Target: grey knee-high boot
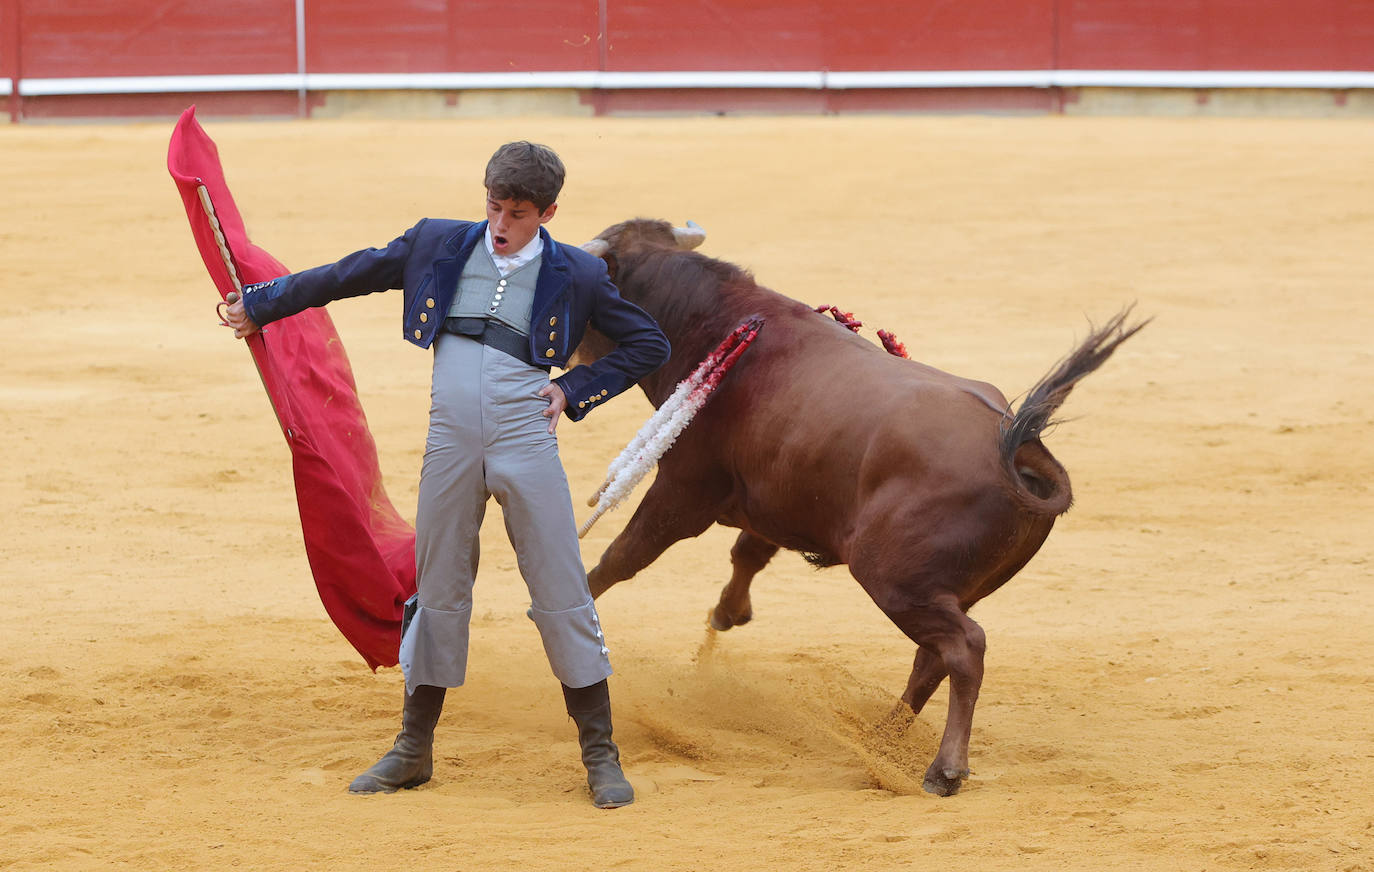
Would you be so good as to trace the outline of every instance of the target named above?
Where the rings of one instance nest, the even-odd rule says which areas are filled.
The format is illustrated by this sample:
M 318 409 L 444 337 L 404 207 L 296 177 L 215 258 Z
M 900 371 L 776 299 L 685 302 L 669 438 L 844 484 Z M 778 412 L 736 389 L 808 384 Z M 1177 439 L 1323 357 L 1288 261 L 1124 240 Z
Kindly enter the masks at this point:
M 401 732 L 397 735 L 393 748 L 368 770 L 353 780 L 349 787 L 349 792 L 358 794 L 391 793 L 399 789 L 415 787 L 430 780 L 433 769 L 432 751 L 434 730 L 441 712 L 446 691 L 443 687 L 418 685 L 414 692 L 406 694 L 403 708 Z
M 618 748 L 612 740 L 612 726 L 610 702 L 607 681 L 602 681 L 585 688 L 572 688 L 562 685 L 568 713 L 577 725 L 583 761 L 593 802 L 599 808 L 614 808 L 631 804 L 634 800 L 633 788 L 624 775 L 619 762 Z

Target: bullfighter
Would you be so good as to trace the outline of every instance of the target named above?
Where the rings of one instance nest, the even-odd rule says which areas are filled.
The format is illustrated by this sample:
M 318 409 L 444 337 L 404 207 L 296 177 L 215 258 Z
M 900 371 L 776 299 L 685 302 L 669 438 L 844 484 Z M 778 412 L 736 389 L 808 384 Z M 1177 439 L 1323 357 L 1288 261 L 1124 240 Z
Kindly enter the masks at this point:
M 635 799 L 614 745 L 607 678 L 612 674 L 607 648 L 581 560 L 569 487 L 558 453 L 555 427 L 563 414 L 576 422 L 662 365 L 670 346 L 653 318 L 619 295 L 603 261 L 575 247 L 558 244 L 543 226 L 554 217 L 565 176 L 564 163 L 549 147 L 522 141 L 501 145 L 485 167 L 486 221 L 423 219 L 384 248 L 358 251 L 337 262 L 251 285 L 227 307 L 227 320 L 239 339 L 306 308 L 386 289 L 403 289 L 403 333 L 408 342 L 433 350 L 432 405 L 420 480 L 416 527 L 417 593 L 406 607 L 398 658 L 406 680 L 401 729 L 392 749 L 349 785 L 354 794 L 388 793 L 426 783 L 433 773 L 433 737 L 447 689 L 464 684 L 480 527 L 490 495 L 501 504 L 519 568 L 532 597 L 530 611 L 576 727 L 593 802 L 602 809 L 627 805 Z M 589 324 L 618 345 L 601 359 L 550 378 L 550 367 L 565 367 Z

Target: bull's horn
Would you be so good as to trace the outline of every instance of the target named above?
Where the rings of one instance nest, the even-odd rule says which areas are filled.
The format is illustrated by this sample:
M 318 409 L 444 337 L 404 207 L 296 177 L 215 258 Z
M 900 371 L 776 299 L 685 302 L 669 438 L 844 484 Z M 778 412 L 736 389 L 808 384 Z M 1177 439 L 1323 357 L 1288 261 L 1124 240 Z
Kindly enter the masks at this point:
M 689 220 L 686 228 L 673 227 L 673 232 L 676 244 L 680 248 L 689 250 L 697 247 L 702 244 L 706 236 L 705 230 L 693 221 Z
M 611 249 L 608 240 L 596 238 L 580 245 L 580 248 L 596 257 L 602 257 Z

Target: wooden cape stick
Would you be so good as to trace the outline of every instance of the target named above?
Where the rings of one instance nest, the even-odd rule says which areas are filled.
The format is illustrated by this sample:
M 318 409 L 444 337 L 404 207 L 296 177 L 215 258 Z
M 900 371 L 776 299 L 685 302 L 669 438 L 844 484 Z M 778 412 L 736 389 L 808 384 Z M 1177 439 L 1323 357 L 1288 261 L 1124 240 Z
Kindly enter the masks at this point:
M 243 295 L 242 282 L 234 259 L 224 234 L 207 187 L 201 178 L 197 178 L 197 192 L 211 226 L 222 259 L 237 295 L 235 299 L 241 299 Z M 250 354 L 261 382 L 270 399 L 272 392 L 268 390 L 266 380 L 255 356 Z M 274 403 L 269 403 L 272 407 L 279 424 L 289 438 L 293 434 L 286 428 Z M 216 308 L 235 301 L 225 298 Z M 221 314 L 221 326 L 229 326 L 225 320 Z M 259 330 L 260 338 L 263 331 Z
M 224 263 L 236 292 L 242 297 L 242 283 L 234 260 L 213 205 L 208 189 L 201 179 L 197 178 L 197 192 L 211 226 Z

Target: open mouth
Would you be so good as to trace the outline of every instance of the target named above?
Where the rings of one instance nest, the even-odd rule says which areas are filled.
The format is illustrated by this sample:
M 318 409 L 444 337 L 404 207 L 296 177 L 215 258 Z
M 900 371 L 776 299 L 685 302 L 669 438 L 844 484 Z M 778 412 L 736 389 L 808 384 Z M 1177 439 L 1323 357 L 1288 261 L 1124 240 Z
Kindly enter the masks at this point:
M 499 235 L 494 235 L 492 239 L 495 247 L 500 248 L 505 248 L 509 242 L 506 237 Z

